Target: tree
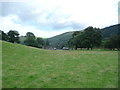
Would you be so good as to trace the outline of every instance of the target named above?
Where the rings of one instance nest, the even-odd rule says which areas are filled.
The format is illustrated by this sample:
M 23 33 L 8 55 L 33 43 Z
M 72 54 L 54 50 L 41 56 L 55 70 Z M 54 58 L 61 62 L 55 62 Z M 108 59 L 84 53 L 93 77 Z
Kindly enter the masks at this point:
M 120 47 L 120 36 L 116 35 L 114 35 L 112 36 L 107 40 L 106 41 L 104 45 L 104 48 L 109 48 L 107 49 L 115 50 L 116 47 L 119 51 Z
M 36 39 L 38 46 L 38 47 L 42 47 L 44 44 L 44 40 L 42 38 L 38 38 Z
M 37 47 L 37 44 L 35 36 L 32 32 L 27 32 L 26 35 L 26 41 L 25 39 L 24 43 L 29 46 Z
M 84 35 L 83 43 L 84 45 L 88 50 L 89 48 L 94 49 L 92 48 L 96 46 L 97 47 L 101 45 L 102 38 L 102 34 L 99 28 L 94 28 L 91 26 L 87 28 L 84 30 L 84 34 L 83 37 Z
M 0 40 L 2 40 L 2 30 L 0 30 Z
M 70 44 L 76 48 L 74 49 L 81 48 L 87 48 L 89 51 L 89 48 L 93 49 L 93 47 L 95 47 L 96 45 L 96 47 L 100 46 L 102 38 L 102 34 L 99 28 L 94 28 L 90 26 L 90 27 L 87 28 L 83 31 L 79 31 L 78 33 L 78 31 L 73 33 L 73 36 L 71 40 L 70 38 L 69 44 Z
M 85 37 L 85 33 L 86 32 L 82 31 L 75 37 L 75 49 L 80 48 L 81 48 L 81 49 L 86 47 L 85 42 L 84 44 L 85 40 L 84 41 Z
M 73 48 L 77 49 L 79 45 L 79 38 L 78 38 L 81 33 L 81 31 L 75 31 L 72 36 L 72 37 L 68 42 L 69 47 L 73 49 Z
M 79 31 L 75 31 L 72 35 L 73 38 L 81 32 Z
M 68 42 L 69 47 L 73 49 L 75 45 L 74 42 L 74 38 L 71 38 Z
M 15 43 L 19 43 L 19 33 L 18 32 L 14 30 L 10 30 L 7 34 L 8 34 L 8 41 L 13 43 L 17 42 Z
M 45 45 L 47 46 L 51 45 L 49 43 L 49 40 L 47 38 Z
M 6 33 L 4 33 L 1 29 L 0 32 L 0 40 L 8 41 L 8 37 Z

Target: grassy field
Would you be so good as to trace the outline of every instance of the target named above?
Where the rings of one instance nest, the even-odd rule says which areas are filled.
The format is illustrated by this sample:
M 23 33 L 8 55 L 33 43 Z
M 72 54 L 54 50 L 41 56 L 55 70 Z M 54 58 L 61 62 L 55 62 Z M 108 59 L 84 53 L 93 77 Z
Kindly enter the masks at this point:
M 96 51 L 98 50 L 91 51 L 87 51 L 81 50 L 83 51 L 77 50 L 79 51 L 71 50 L 66 51 L 64 50 L 43 50 L 31 47 L 23 46 L 24 45 L 12 44 L 7 42 L 3 42 L 2 47 L 3 45 L 3 52 L 2 61 L 3 65 L 2 66 L 2 74 L 3 72 L 2 80 L 2 84 L 3 88 L 114 88 L 118 87 L 118 52 L 116 51 Z

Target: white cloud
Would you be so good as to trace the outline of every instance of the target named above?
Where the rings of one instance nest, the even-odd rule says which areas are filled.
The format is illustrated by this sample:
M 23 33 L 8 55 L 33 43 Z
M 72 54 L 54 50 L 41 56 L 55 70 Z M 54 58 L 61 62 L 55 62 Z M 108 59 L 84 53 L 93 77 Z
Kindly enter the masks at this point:
M 62 33 L 69 31 L 70 30 L 61 31 L 63 30 L 59 31 L 49 31 L 51 32 L 37 29 L 35 26 L 22 25 L 18 23 L 18 24 L 14 22 L 19 21 L 19 18 L 18 17 L 14 15 L 9 15 L 11 16 L 1 17 L 0 16 L 0 20 L 3 22 L 0 22 L 0 27 L 1 25 L 0 30 L 2 30 L 6 32 L 6 33 L 10 30 L 17 30 L 18 31 L 20 35 L 26 35 L 27 32 L 31 32 L 35 34 L 35 36 L 39 37 L 43 37 L 46 38 L 61 34 Z
M 91 25 L 99 27 L 104 27 L 108 25 L 110 25 L 117 24 L 118 18 L 118 14 L 117 10 L 118 6 L 117 7 L 118 3 L 119 0 L 56 0 L 58 1 L 54 0 L 36 0 L 32 1 L 37 8 L 41 8 L 45 10 L 46 12 L 39 18 L 39 22 L 50 23 L 58 23 L 65 22 L 67 20 L 67 22 L 70 21 L 68 22 L 74 21 L 74 22 L 86 24 L 86 26 Z M 50 19 L 48 19 L 46 18 L 49 13 L 51 13 L 51 11 L 54 11 L 53 14 Z M 66 15 L 69 17 L 66 19 L 65 15 Z M 40 10 L 39 12 L 41 12 Z
M 12 29 L 16 29 L 20 33 L 24 35 L 25 35 L 25 33 L 29 31 L 33 32 L 36 36 L 49 37 L 69 30 L 66 29 L 68 27 L 75 30 L 80 30 L 85 28 L 88 26 L 92 26 L 101 28 L 115 24 L 119 23 L 118 22 L 118 1 L 120 0 L 24 0 L 23 4 L 19 3 L 14 4 L 10 5 L 12 4 L 7 5 L 3 8 L 4 12 L 3 11 L 3 16 L 1 16 L 3 22 L 1 22 L 2 26 L 0 26 L 0 29 L 2 29 L 6 31 Z M 46 27 L 50 27 L 54 29 L 53 31 L 46 30 L 42 30 L 38 27 L 42 27 L 42 28 Z M 39 26 L 37 26 L 33 24 L 37 24 Z

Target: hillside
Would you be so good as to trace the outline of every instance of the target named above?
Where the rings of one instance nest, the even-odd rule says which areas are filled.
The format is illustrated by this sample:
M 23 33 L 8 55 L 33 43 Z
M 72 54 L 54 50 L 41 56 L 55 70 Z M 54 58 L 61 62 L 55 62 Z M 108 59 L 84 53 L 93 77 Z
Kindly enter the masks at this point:
M 63 47 L 67 47 L 68 46 L 68 42 L 71 37 L 72 39 L 72 34 L 75 32 L 73 31 L 69 32 L 66 32 L 62 34 L 49 38 L 48 39 L 50 43 L 51 46 L 54 47 L 59 48 L 59 49 Z M 118 25 L 114 25 L 107 27 L 101 29 L 103 35 L 103 39 L 107 39 L 108 38 L 112 35 L 120 34 L 120 24 L 116 24 Z M 24 42 L 26 38 L 24 36 L 20 36 L 20 38 L 19 39 L 21 44 L 24 44 Z M 44 38 L 44 40 L 45 42 L 47 38 Z
M 120 36 L 120 24 L 116 24 L 118 25 L 114 25 L 107 27 L 106 27 L 102 29 L 101 30 L 103 34 L 103 38 L 109 38 L 110 36 L 119 34 Z
M 48 39 L 51 45 L 58 48 L 61 48 L 65 46 L 68 46 L 68 41 L 71 37 L 72 39 L 72 36 L 73 32 L 67 32 L 53 37 L 52 37 Z
M 72 32 L 68 32 L 55 36 L 48 39 L 52 46 L 59 48 L 63 47 L 64 46 L 68 46 L 68 42 L 70 38 L 71 38 L 73 33 L 74 33 L 74 31 Z M 112 35 L 115 35 L 120 34 L 120 24 L 116 24 L 118 25 L 114 25 L 107 27 L 106 27 L 102 29 L 101 30 L 103 35 L 103 39 L 108 38 Z M 119 32 L 118 33 L 118 31 L 119 31 Z
M 3 45 L 2 50 L 2 87 L 5 88 L 114 88 L 118 87 L 118 52 L 116 51 L 94 51 L 96 50 L 91 51 L 87 51 L 81 50 L 82 51 L 76 50 L 78 51 L 72 50 L 67 51 L 63 50 L 44 50 L 26 46 L 17 44 L 13 44 L 8 42 L 2 42 Z

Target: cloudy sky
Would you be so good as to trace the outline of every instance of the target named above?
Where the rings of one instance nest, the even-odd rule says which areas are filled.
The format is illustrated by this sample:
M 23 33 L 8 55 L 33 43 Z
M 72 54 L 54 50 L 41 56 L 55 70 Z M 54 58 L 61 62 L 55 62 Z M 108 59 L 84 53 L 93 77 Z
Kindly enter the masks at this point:
M 118 4 L 119 0 L 1 0 L 0 3 L 0 30 L 4 30 L 2 31 L 7 32 L 10 30 L 17 30 L 20 34 L 21 35 L 25 35 L 27 31 L 28 32 L 32 32 L 38 37 L 42 37 L 46 38 L 50 37 L 69 31 L 81 30 L 87 28 L 85 27 L 91 26 L 96 27 L 103 28 L 107 26 L 113 25 L 118 23 Z

